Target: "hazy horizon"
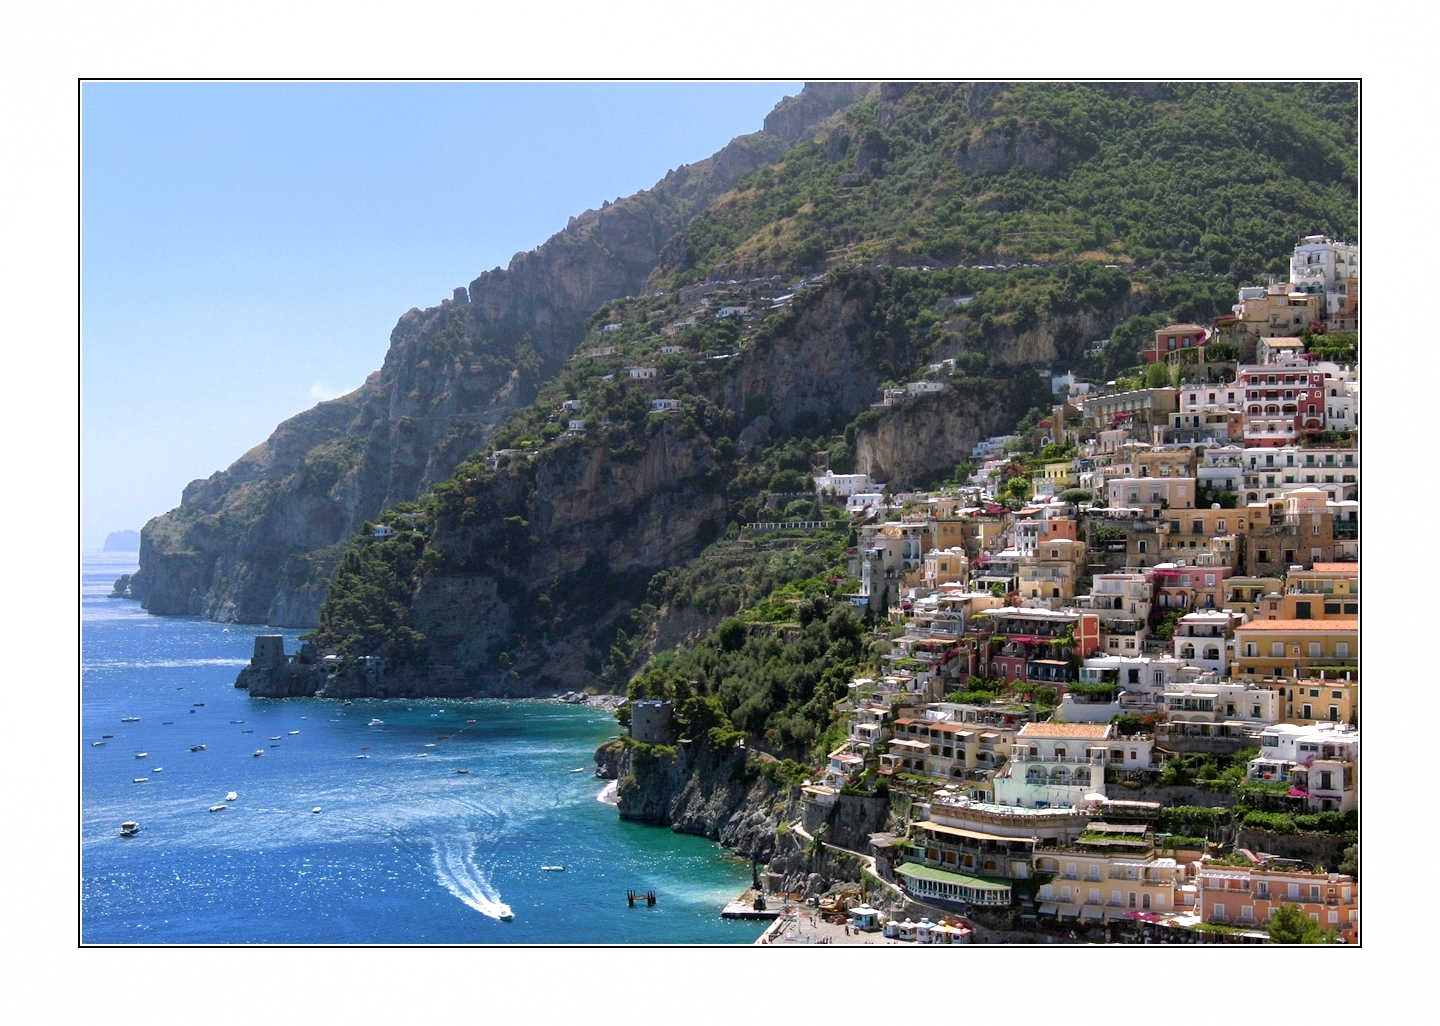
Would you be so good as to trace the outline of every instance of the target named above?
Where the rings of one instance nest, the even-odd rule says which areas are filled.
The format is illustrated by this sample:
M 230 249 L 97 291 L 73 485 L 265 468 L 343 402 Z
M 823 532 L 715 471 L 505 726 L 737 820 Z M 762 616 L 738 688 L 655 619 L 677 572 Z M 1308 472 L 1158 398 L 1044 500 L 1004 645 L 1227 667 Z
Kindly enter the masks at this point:
M 476 277 L 539 245 L 583 211 L 654 185 L 672 168 L 706 158 L 736 136 L 759 130 L 768 111 L 802 83 L 85 83 L 82 92 L 82 550 L 100 550 L 111 531 L 134 530 L 179 504 L 184 485 L 222 469 L 266 438 L 282 420 L 359 387 L 381 365 L 394 324 L 408 308 L 433 306 Z

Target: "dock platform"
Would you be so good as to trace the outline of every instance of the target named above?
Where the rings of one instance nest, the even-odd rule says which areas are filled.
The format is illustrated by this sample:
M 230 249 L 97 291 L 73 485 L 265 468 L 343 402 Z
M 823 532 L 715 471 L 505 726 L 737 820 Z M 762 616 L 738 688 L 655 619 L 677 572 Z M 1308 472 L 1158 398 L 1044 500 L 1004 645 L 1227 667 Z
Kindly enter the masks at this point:
M 777 918 L 788 903 L 785 898 L 779 895 L 765 895 L 766 908 L 762 910 L 754 909 L 754 900 L 761 893 L 752 888 L 746 890 L 738 899 L 727 904 L 721 912 L 721 918 L 739 920 L 773 920 Z

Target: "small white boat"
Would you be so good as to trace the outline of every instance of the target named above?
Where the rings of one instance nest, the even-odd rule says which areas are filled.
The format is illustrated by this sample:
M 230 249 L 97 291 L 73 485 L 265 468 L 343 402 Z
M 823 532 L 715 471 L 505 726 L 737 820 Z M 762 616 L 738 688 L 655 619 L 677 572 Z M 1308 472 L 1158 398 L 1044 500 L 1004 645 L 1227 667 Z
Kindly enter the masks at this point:
M 467 775 L 470 771 L 464 768 L 459 768 L 456 770 L 457 774 Z
M 293 730 L 288 732 L 291 735 L 297 735 L 301 732 L 297 730 Z
M 433 747 L 437 746 L 433 743 L 427 743 L 423 746 L 427 748 Z
M 140 722 L 140 717 L 122 717 L 120 722 Z
M 359 754 L 354 757 L 357 759 L 367 759 L 371 757 L 367 754 Z
M 229 791 L 225 797 L 226 802 L 232 802 L 238 800 L 238 796 L 237 792 Z
M 271 736 L 268 740 L 274 741 L 278 741 L 282 739 L 282 736 Z
M 507 906 L 503 906 L 498 916 L 499 920 L 508 922 L 513 920 L 514 916 L 513 911 Z
M 105 745 L 105 741 L 95 741 L 97 742 L 92 742 L 92 746 L 101 746 Z
M 384 721 L 378 718 L 372 718 L 367 725 L 372 727 L 384 725 Z
M 120 836 L 125 837 L 130 837 L 135 835 L 140 828 L 140 824 L 135 821 L 127 821 L 121 824 L 120 831 Z
M 164 767 L 153 767 L 151 771 L 153 775 L 153 773 L 158 773 L 163 771 Z
M 569 771 L 572 773 L 582 773 L 586 772 L 585 768 L 581 767 L 582 768 L 575 768 Z
M 223 811 L 228 809 L 228 805 L 222 804 L 217 804 L 210 807 L 209 811 L 213 813 L 214 812 Z
M 562 865 L 556 865 L 552 866 L 544 866 L 540 867 L 542 871 L 555 872 L 564 871 L 565 867 Z
M 242 730 L 242 733 L 253 733 L 253 729 L 244 729 L 246 730 Z
M 196 752 L 205 750 L 205 745 L 201 744 L 197 744 L 190 747 L 190 752 Z
M 265 750 L 261 749 L 257 749 L 252 753 L 254 757 L 258 757 L 263 756 Z
M 133 783 L 140 783 L 147 782 L 149 778 L 133 778 Z
M 312 814 L 318 814 L 322 812 L 322 808 L 318 806 L 311 809 Z
M 136 753 L 135 757 L 138 759 L 143 759 L 148 757 L 148 752 L 142 752 L 140 753 Z
M 234 720 L 230 721 L 232 725 L 233 724 L 243 724 L 243 719 L 239 719 L 241 720 Z

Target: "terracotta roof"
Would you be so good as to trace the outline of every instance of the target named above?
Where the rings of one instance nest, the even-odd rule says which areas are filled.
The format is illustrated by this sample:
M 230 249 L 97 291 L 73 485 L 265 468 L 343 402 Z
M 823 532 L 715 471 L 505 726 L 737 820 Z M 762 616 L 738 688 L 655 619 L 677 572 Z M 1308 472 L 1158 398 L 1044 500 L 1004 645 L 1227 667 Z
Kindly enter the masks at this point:
M 1264 620 L 1249 622 L 1238 627 L 1237 631 L 1243 632 L 1258 631 L 1300 632 L 1307 631 L 1324 631 L 1358 633 L 1357 620 L 1326 620 L 1294 619 L 1292 620 Z
M 1106 738 L 1111 726 L 1106 724 L 1054 723 L 1026 723 L 1017 735 L 1021 738 L 1072 738 L 1101 740 Z
M 1352 572 L 1358 575 L 1359 570 L 1359 566 L 1358 562 L 1317 562 L 1313 564 L 1313 570 L 1320 572 Z

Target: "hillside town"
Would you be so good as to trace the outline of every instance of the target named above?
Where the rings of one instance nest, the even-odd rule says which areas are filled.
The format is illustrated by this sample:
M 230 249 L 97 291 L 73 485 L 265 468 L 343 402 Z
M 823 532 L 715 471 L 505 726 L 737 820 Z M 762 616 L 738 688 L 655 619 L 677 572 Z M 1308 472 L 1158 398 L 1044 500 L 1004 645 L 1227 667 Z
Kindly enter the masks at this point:
M 990 438 L 975 445 L 960 487 L 898 493 L 863 474 L 816 474 L 816 496 L 849 512 L 856 542 L 849 552 L 848 598 L 878 625 L 882 672 L 853 680 L 837 711 L 847 730 L 819 775 L 804 783 L 800 832 L 819 838 L 847 800 L 888 799 L 891 829 L 847 842 L 886 886 L 939 920 L 893 921 L 852 897 L 845 929 L 948 944 L 965 919 L 1003 911 L 1007 923 L 1079 937 L 1158 942 L 1261 942 L 1276 911 L 1296 907 L 1332 942 L 1359 942 L 1359 887 L 1354 855 L 1359 801 L 1359 479 L 1358 248 L 1314 235 L 1295 246 L 1288 281 L 1240 289 L 1233 311 L 1208 325 L 1163 324 L 1143 351 L 1144 381 L 1086 382 L 1069 373 L 1051 375 L 1053 410 L 1022 434 Z M 885 390 L 876 405 L 898 405 L 947 386 L 941 366 L 932 378 Z M 805 529 L 806 523 L 756 523 L 750 530 Z

